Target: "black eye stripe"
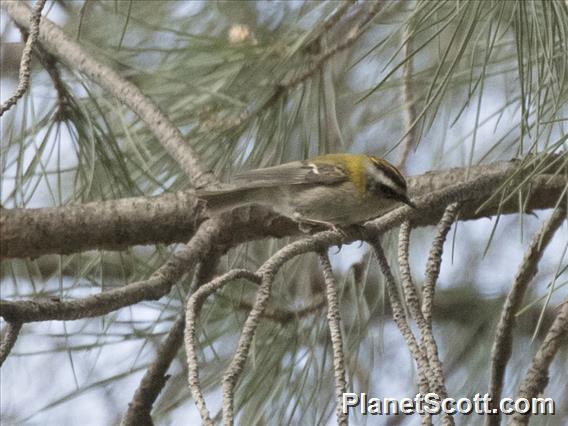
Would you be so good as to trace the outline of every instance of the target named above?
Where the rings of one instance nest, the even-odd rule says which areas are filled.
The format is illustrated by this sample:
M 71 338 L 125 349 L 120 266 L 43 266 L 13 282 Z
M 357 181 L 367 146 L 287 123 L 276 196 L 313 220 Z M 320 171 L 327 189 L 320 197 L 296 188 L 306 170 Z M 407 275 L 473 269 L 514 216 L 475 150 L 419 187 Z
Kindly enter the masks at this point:
M 398 199 L 400 196 L 393 188 L 387 185 L 378 182 L 368 183 L 367 189 L 371 192 L 376 193 L 374 194 L 379 194 L 387 198 L 394 198 Z
M 382 184 L 380 185 L 379 186 L 379 190 L 388 197 L 396 197 L 397 195 L 397 193 L 390 187 Z

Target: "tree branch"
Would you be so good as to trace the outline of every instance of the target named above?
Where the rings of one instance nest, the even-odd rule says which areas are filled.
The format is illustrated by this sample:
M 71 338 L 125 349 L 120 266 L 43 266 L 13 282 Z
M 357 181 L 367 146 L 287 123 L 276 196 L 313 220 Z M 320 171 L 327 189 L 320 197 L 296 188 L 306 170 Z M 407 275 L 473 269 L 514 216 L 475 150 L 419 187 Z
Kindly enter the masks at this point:
M 170 330 L 167 337 L 161 345 L 156 356 L 155 360 L 150 366 L 143 377 L 132 399 L 121 423 L 122 426 L 147 425 L 152 425 L 151 411 L 154 403 L 165 385 L 170 376 L 165 374 L 170 365 L 175 358 L 183 341 L 185 325 L 185 314 L 181 314 Z M 202 262 L 196 270 L 195 278 L 191 288 L 188 294 L 193 294 L 199 286 L 210 280 L 215 270 L 220 256 L 215 252 L 206 261 Z
M 208 296 L 214 293 L 231 281 L 238 279 L 247 279 L 258 284 L 261 277 L 246 270 L 238 269 L 230 271 L 202 286 L 194 293 L 189 298 L 186 306 L 184 339 L 187 358 L 188 376 L 189 387 L 196 405 L 200 413 L 204 425 L 213 425 L 203 394 L 199 378 L 199 372 L 197 355 L 196 328 L 197 319 L 204 303 Z
M 411 55 L 411 32 L 408 26 L 405 30 L 403 38 L 404 42 L 404 51 L 405 61 L 403 69 L 403 77 L 402 92 L 403 104 L 404 134 L 402 142 L 402 148 L 397 165 L 399 169 L 404 171 L 407 159 L 410 152 L 411 148 L 417 144 L 416 111 L 416 104 L 412 79 L 413 71 L 413 58 Z
M 17 102 L 25 93 L 29 86 L 31 70 L 31 58 L 32 50 L 38 38 L 40 21 L 42 17 L 41 14 L 43 8 L 47 0 L 37 0 L 37 1 L 30 13 L 27 24 L 27 28 L 29 29 L 29 35 L 24 48 L 19 68 L 19 78 L 18 85 L 14 94 L 3 103 L 0 107 L 0 117 L 13 106 L 17 103 Z
M 245 278 L 261 284 L 256 296 L 256 300 L 244 326 L 238 346 L 232 361 L 223 378 L 223 416 L 225 424 L 231 424 L 234 420 L 233 398 L 236 384 L 244 368 L 250 347 L 251 341 L 268 302 L 272 278 L 284 264 L 295 257 L 308 252 L 320 252 L 332 245 L 351 242 L 357 239 L 370 242 L 376 249 L 380 267 L 385 275 L 395 322 L 401 329 L 413 356 L 419 366 L 419 388 L 422 393 L 428 392 L 429 385 L 440 395 L 444 395 L 445 391 L 435 379 L 429 384 L 430 367 L 427 355 L 421 350 L 406 320 L 393 277 L 377 239 L 379 234 L 408 219 L 414 214 L 418 214 L 413 209 L 402 207 L 362 227 L 345 228 L 341 231 L 324 231 L 289 244 L 275 253 L 254 273 L 244 270 L 232 270 L 203 286 L 188 301 L 186 316 L 186 351 L 188 355 L 188 379 L 192 393 L 201 414 L 203 422 L 209 425 L 212 421 L 209 412 L 206 407 L 197 372 L 198 368 L 196 352 L 195 323 L 205 298 L 232 280 L 239 278 Z M 421 198 L 418 204 L 425 207 L 449 201 L 456 195 L 456 188 L 450 188 Z M 460 194 L 465 184 L 474 192 L 491 184 L 491 177 L 483 181 L 458 185 Z M 443 418 L 444 424 L 452 424 L 452 418 L 447 416 Z
M 16 342 L 18 336 L 22 326 L 22 322 L 7 322 L 6 327 L 2 333 L 1 337 L 0 348 L 0 367 L 1 367 L 11 351 Z
M 228 426 L 234 424 L 234 390 L 239 379 L 243 371 L 250 349 L 251 344 L 269 299 L 274 277 L 272 273 L 263 271 L 261 283 L 256 295 L 255 303 L 246 320 L 234 355 L 223 377 L 222 390 L 223 388 L 223 423 Z
M 342 400 L 343 402 L 343 394 L 347 392 L 346 387 L 344 353 L 341 332 L 341 325 L 339 303 L 337 293 L 337 286 L 330 261 L 326 252 L 319 253 L 319 259 L 326 286 L 327 312 L 327 317 L 332 344 L 336 394 L 336 412 L 337 424 L 341 426 L 348 426 L 348 417 L 347 413 L 343 411 Z
M 459 203 L 453 203 L 447 206 L 437 228 L 437 232 L 431 247 L 427 263 L 422 298 L 421 315 L 417 315 L 417 321 L 421 334 L 421 348 L 426 355 L 429 363 L 432 376 L 430 380 L 435 384 L 434 388 L 436 393 L 443 398 L 447 396 L 447 390 L 445 384 L 445 377 L 436 342 L 434 338 L 432 327 L 432 313 L 434 298 L 435 288 L 439 275 L 444 242 L 448 233 L 458 214 L 459 208 Z
M 314 315 L 326 305 L 325 299 L 321 297 L 317 297 L 317 298 L 302 308 L 295 310 L 285 310 L 276 308 L 268 309 L 263 313 L 262 317 L 269 320 L 276 322 L 282 325 L 285 325 L 294 320 L 303 318 L 310 315 Z M 253 305 L 249 302 L 245 301 L 240 301 L 236 307 L 242 310 L 250 311 Z
M 542 226 L 538 232 L 534 235 L 516 275 L 510 291 L 504 304 L 496 331 L 491 358 L 491 375 L 489 389 L 490 396 L 495 403 L 500 400 L 506 368 L 512 352 L 513 330 L 515 323 L 515 315 L 520 307 L 529 284 L 538 271 L 538 264 L 546 248 L 557 230 L 566 218 L 566 210 L 562 208 L 557 208 Z M 496 426 L 500 424 L 500 413 L 498 412 L 494 415 L 487 416 L 486 425 L 491 426 Z
M 0 246 L 3 257 L 21 256 L 33 257 L 48 253 L 70 254 L 87 249 L 124 249 L 133 244 L 167 243 L 173 240 L 186 241 L 195 233 L 198 223 L 203 221 L 202 206 L 197 199 L 187 192 L 180 191 L 172 194 L 166 194 L 156 197 L 137 197 L 50 208 L 30 209 L 2 209 L 0 213 Z
M 384 278 L 393 315 L 393 319 L 400 331 L 417 366 L 418 382 L 419 391 L 424 395 L 428 393 L 431 389 L 435 392 L 442 391 L 435 386 L 436 383 L 430 381 L 431 372 L 427 357 L 420 348 L 412 331 L 406 319 L 403 306 L 399 296 L 395 280 L 379 240 L 371 242 L 382 274 Z M 429 416 L 425 413 L 421 416 L 423 420 L 429 422 Z M 453 424 L 453 418 L 447 417 L 445 424 Z M 443 394 L 439 393 L 440 397 Z
M 197 224 L 204 220 L 203 213 L 198 202 L 190 192 L 177 192 L 154 197 L 135 197 L 118 200 L 40 209 L 0 209 L 0 254 L 2 258 L 34 257 L 51 253 L 66 254 L 93 249 L 108 249 L 121 250 L 128 246 L 143 244 L 168 244 L 186 242 L 195 231 Z M 512 199 L 500 206 L 498 200 L 493 200 L 480 211 L 476 211 L 497 188 L 518 172 L 518 163 L 513 161 L 503 161 L 469 168 L 470 180 L 463 188 L 464 193 L 455 195 L 450 202 L 459 200 L 464 202 L 460 214 L 460 220 L 469 220 L 501 214 L 519 213 L 520 209 L 516 200 Z M 279 217 L 265 209 L 256 207 L 241 210 L 233 215 L 238 224 L 234 231 L 236 236 L 247 235 L 249 239 L 298 235 L 297 225 L 289 219 Z M 568 184 L 568 178 L 564 175 L 539 175 L 530 181 L 532 190 L 525 207 L 525 212 L 554 207 Z M 466 180 L 467 168 L 456 168 L 408 177 L 410 193 L 415 196 L 432 193 Z M 412 217 L 412 227 L 436 224 L 443 213 L 443 206 L 433 205 Z M 491 184 L 473 194 L 469 192 L 471 185 L 490 176 Z
M 158 299 L 167 293 L 171 287 L 173 279 L 163 279 L 163 268 L 176 279 L 182 276 L 170 271 L 176 271 L 180 264 L 176 259 L 180 257 L 190 263 L 200 261 L 199 256 L 210 251 L 201 249 L 213 244 L 225 250 L 244 241 L 261 237 L 259 231 L 270 229 L 271 218 L 265 223 L 251 222 L 251 215 L 246 215 L 255 209 L 249 209 L 212 219 L 200 227 L 196 236 L 188 243 L 188 247 L 196 245 L 196 250 L 185 250 L 179 253 L 148 280 L 73 302 L 41 302 L 31 301 L 11 302 L 0 299 L 0 313 L 8 320 L 12 319 L 25 322 L 52 319 L 66 320 L 101 315 L 140 301 Z M 403 206 L 361 226 L 347 228 L 342 231 L 325 231 L 288 245 L 278 252 L 269 260 L 276 265 L 302 253 L 324 249 L 331 245 L 343 244 L 358 240 L 368 240 L 383 232 L 408 220 L 412 223 L 427 224 L 436 217 L 440 217 L 442 206 L 455 202 L 463 202 L 469 212 L 484 201 L 506 177 L 510 177 L 506 169 L 463 183 L 459 183 L 415 199 L 418 209 Z M 539 186 L 539 181 L 545 179 L 559 185 L 565 181 L 563 177 L 550 177 L 540 176 L 535 179 L 535 185 Z M 274 269 L 271 264 L 265 267 Z M 430 176 L 426 175 L 426 183 Z
M 410 314 L 415 320 L 420 332 L 420 348 L 422 352 L 427 358 L 430 370 L 433 374 L 429 375 L 430 385 L 432 389 L 437 389 L 441 392 L 440 396 L 448 394 L 445 385 L 445 379 L 441 361 L 439 357 L 438 348 L 430 322 L 427 321 L 421 309 L 418 295 L 411 276 L 409 257 L 410 231 L 411 230 L 409 222 L 405 222 L 400 226 L 398 253 L 399 265 L 403 292 Z M 447 217 L 446 213 L 440 223 L 447 223 Z M 439 234 L 447 231 L 439 225 Z M 434 302 L 433 297 L 430 300 L 430 312 Z
M 445 210 L 441 220 L 438 225 L 437 232 L 431 247 L 426 267 L 425 281 L 423 286 L 422 311 L 423 316 L 430 329 L 432 328 L 432 309 L 436 283 L 440 272 L 441 258 L 443 251 L 443 246 L 447 235 L 458 214 L 459 207 L 458 203 L 451 203 Z
M 161 267 L 157 270 L 146 280 L 137 282 L 126 286 L 72 301 L 35 300 L 17 301 L 0 300 L 0 315 L 8 321 L 28 322 L 50 320 L 72 320 L 103 315 L 126 306 L 132 305 L 145 300 L 157 300 L 169 292 L 174 283 L 206 256 L 210 256 L 215 250 L 223 250 L 222 237 L 226 229 L 216 220 L 210 220 L 203 224 L 195 235 L 182 250 L 176 253 Z
M 121 77 L 117 72 L 89 55 L 80 45 L 69 38 L 60 27 L 44 17 L 39 26 L 39 40 L 44 47 L 55 56 L 65 62 L 73 69 L 77 69 L 110 93 L 127 106 L 143 120 L 162 146 L 177 163 L 190 179 L 191 183 L 197 187 L 213 183 L 215 180 L 212 174 L 204 172 L 201 162 L 181 133 L 153 101 L 142 93 L 134 84 Z M 19 25 L 29 30 L 32 13 L 30 9 L 23 1 L 2 1 L 2 6 L 13 20 Z
M 399 232 L 398 249 L 398 260 L 400 273 L 401 283 L 406 304 L 408 308 L 411 318 L 417 320 L 417 318 L 423 317 L 420 307 L 420 304 L 418 294 L 412 278 L 409 259 L 409 251 L 411 227 L 409 222 L 407 220 L 401 224 Z
M 366 17 L 359 22 L 355 24 L 341 41 L 322 52 L 308 67 L 305 71 L 279 84 L 286 89 L 292 88 L 303 82 L 312 76 L 317 71 L 333 56 L 355 43 L 364 32 L 367 26 L 375 17 L 379 12 L 384 2 L 381 0 L 375 0 Z
M 544 341 L 533 359 L 531 366 L 526 376 L 519 389 L 518 398 L 525 398 L 529 400 L 536 397 L 543 392 L 549 380 L 548 369 L 550 365 L 561 345 L 561 341 L 568 335 L 568 300 L 565 300 L 555 320 L 549 330 Z M 531 411 L 529 410 L 527 414 L 516 413 L 513 417 L 511 424 L 515 426 L 527 425 L 530 418 Z
M 122 420 L 121 426 L 148 425 L 154 425 L 150 414 L 153 404 L 166 383 L 170 376 L 165 374 L 171 363 L 176 356 L 183 340 L 183 334 L 185 322 L 185 316 L 181 315 L 176 321 L 159 349 L 155 360 L 150 366 L 144 375 Z

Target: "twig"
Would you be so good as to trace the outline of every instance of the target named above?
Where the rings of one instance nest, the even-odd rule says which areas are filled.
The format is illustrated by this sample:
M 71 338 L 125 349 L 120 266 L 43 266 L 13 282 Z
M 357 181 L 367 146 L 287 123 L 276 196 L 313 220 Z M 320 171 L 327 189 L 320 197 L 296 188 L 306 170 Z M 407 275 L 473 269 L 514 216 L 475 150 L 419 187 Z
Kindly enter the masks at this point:
M 366 27 L 374 18 L 378 14 L 383 3 L 381 0 L 376 0 L 369 11 L 367 17 L 353 27 L 342 41 L 332 46 L 319 55 L 317 59 L 312 62 L 304 72 L 286 81 L 280 82 L 280 86 L 289 89 L 294 87 L 308 79 L 324 65 L 328 59 L 352 45 L 363 34 Z
M 443 247 L 447 234 L 455 220 L 458 213 L 459 207 L 459 203 L 452 203 L 446 208 L 437 228 L 437 233 L 432 244 L 427 263 L 422 299 L 422 312 L 424 317 L 430 328 L 432 320 L 432 308 L 436 283 L 440 272 L 441 258 L 443 251 Z
M 418 382 L 419 391 L 424 395 L 429 392 L 429 382 L 428 377 L 431 373 L 427 358 L 420 348 L 410 327 L 407 321 L 402 304 L 400 300 L 395 280 L 379 240 L 370 242 L 373 248 L 381 271 L 383 275 L 393 315 L 393 319 L 400 331 L 417 366 Z M 422 413 L 422 417 L 426 417 L 426 413 Z
M 365 19 L 355 25 L 348 33 L 347 38 L 342 37 L 343 41 L 332 46 L 319 55 L 310 63 L 305 71 L 294 77 L 274 82 L 274 89 L 272 94 L 266 97 L 264 101 L 259 105 L 249 106 L 230 122 L 230 127 L 235 127 L 239 126 L 244 122 L 275 104 L 279 99 L 291 89 L 302 83 L 317 73 L 325 64 L 328 60 L 339 52 L 347 48 L 355 42 L 363 33 L 368 23 L 376 16 L 382 4 L 382 0 L 375 0 L 375 2 Z M 352 1 L 348 0 L 342 4 L 330 18 L 324 24 L 322 28 L 322 32 L 313 40 L 307 46 L 318 42 L 340 19 L 344 15 Z
M 258 275 L 252 273 L 246 270 L 237 269 L 228 272 L 208 283 L 200 287 L 188 300 L 186 310 L 185 333 L 184 339 L 187 358 L 188 376 L 189 387 L 204 424 L 209 425 L 213 424 L 208 410 L 205 401 L 199 378 L 198 367 L 196 336 L 196 322 L 203 304 L 209 295 L 214 293 L 232 280 L 241 279 L 247 279 L 253 282 L 258 283 L 260 279 Z
M 533 237 L 515 277 L 510 291 L 504 304 L 497 327 L 491 355 L 491 374 L 489 392 L 493 401 L 498 401 L 501 397 L 506 368 L 512 352 L 513 330 L 515 323 L 515 315 L 521 304 L 529 284 L 538 271 L 538 264 L 546 248 L 557 230 L 566 218 L 566 210 L 558 207 Z M 500 413 L 498 412 L 494 415 L 487 416 L 486 425 L 491 426 L 496 426 L 500 424 Z
M 57 59 L 52 55 L 42 49 L 41 50 L 41 45 L 37 45 L 34 50 L 35 53 L 40 62 L 51 78 L 54 88 L 57 93 L 58 107 L 55 117 L 56 120 L 62 120 L 66 118 L 66 114 L 69 101 L 67 91 L 60 74 L 60 72 L 57 66 Z M 25 29 L 19 26 L 20 31 L 25 37 L 29 37 L 29 35 Z
M 449 231 L 457 216 L 459 209 L 459 203 L 451 203 L 446 209 L 438 225 L 436 235 L 432 244 L 426 268 L 425 279 L 422 297 L 422 315 L 417 317 L 417 323 L 420 329 L 421 335 L 421 347 L 427 355 L 432 374 L 431 380 L 435 383 L 435 392 L 443 398 L 447 397 L 447 392 L 445 384 L 445 377 L 437 346 L 432 329 L 432 310 L 436 283 L 439 275 L 444 242 Z M 453 424 L 453 420 L 449 415 L 443 414 L 442 420 L 444 424 Z
M 417 131 L 415 123 L 416 119 L 416 110 L 414 90 L 412 82 L 413 68 L 413 59 L 410 55 L 411 45 L 410 29 L 407 27 L 404 34 L 403 40 L 407 40 L 404 46 L 404 54 L 406 61 L 403 68 L 403 75 L 402 94 L 403 104 L 404 134 L 400 156 L 397 166 L 400 170 L 404 171 L 406 162 L 411 149 L 417 142 Z
M 272 308 L 274 309 L 267 309 L 262 316 L 264 318 L 284 325 L 295 319 L 300 319 L 315 313 L 326 305 L 325 299 L 319 297 L 304 307 L 297 310 L 287 310 Z M 253 308 L 252 303 L 245 301 L 240 301 L 236 308 L 249 311 Z
M 416 320 L 421 317 L 423 317 L 420 307 L 418 295 L 412 279 L 409 260 L 409 251 L 411 225 L 409 221 L 404 221 L 400 227 L 398 245 L 398 259 L 401 279 L 401 283 L 405 300 L 412 318 Z
M 39 32 L 39 26 L 41 18 L 41 12 L 47 0 L 37 0 L 32 10 L 28 20 L 29 36 L 27 40 L 23 51 L 19 69 L 19 78 L 18 85 L 14 94 L 3 103 L 0 107 L 0 117 L 13 106 L 17 103 L 17 102 L 25 93 L 28 89 L 29 85 L 31 70 L 31 56 L 32 50 L 38 38 Z
M 121 423 L 122 426 L 147 425 L 153 424 L 150 414 L 154 403 L 170 376 L 165 374 L 176 355 L 183 341 L 183 334 L 185 322 L 185 316 L 181 315 L 176 321 L 159 349 L 155 360 L 150 366 L 143 377 L 130 403 L 127 411 Z
M 262 276 L 262 281 L 257 293 L 254 305 L 246 320 L 233 358 L 223 377 L 223 423 L 228 426 L 233 424 L 234 420 L 234 389 L 246 362 L 254 335 L 258 326 L 263 312 L 268 302 L 273 282 L 273 274 L 265 272 Z
M 402 286 L 406 301 L 410 313 L 417 323 L 421 336 L 420 343 L 420 347 L 422 351 L 427 357 L 430 368 L 433 374 L 429 376 L 430 385 L 432 390 L 442 398 L 447 397 L 447 391 L 445 385 L 445 379 L 436 341 L 432 330 L 431 323 L 427 322 L 421 310 L 417 293 L 411 277 L 409 257 L 410 223 L 404 222 L 401 226 L 399 237 L 399 254 L 398 254 L 401 276 Z M 445 222 L 442 219 L 441 223 Z
M 407 305 L 412 316 L 415 320 L 421 333 L 420 347 L 427 356 L 431 370 L 437 373 L 430 377 L 431 387 L 442 397 L 448 396 L 447 394 L 441 361 L 439 357 L 437 344 L 435 340 L 431 326 L 427 322 L 424 317 L 421 310 L 417 293 L 411 277 L 409 261 L 409 248 L 410 224 L 405 221 L 401 226 L 399 236 L 399 261 L 403 291 Z
M 22 322 L 7 322 L 6 326 L 1 336 L 0 351 L 0 367 L 1 367 L 11 351 L 16 342 L 18 336 L 22 326 Z
M 356 0 L 344 0 L 333 12 L 331 15 L 326 18 L 322 26 L 322 34 L 320 34 L 318 38 L 319 38 L 327 32 L 339 22 L 339 21 L 345 14 L 352 4 L 356 3 Z
M 173 325 L 164 341 L 161 345 L 154 361 L 147 370 L 132 398 L 128 409 L 123 418 L 121 425 L 125 426 L 130 425 L 137 425 L 152 424 L 151 414 L 152 406 L 162 390 L 170 376 L 165 374 L 176 356 L 183 342 L 185 323 L 185 313 L 182 313 Z M 218 263 L 219 257 L 218 253 L 215 253 L 205 261 L 199 264 L 197 268 L 192 287 L 197 287 L 210 279 L 213 274 Z M 190 294 L 195 292 L 197 288 L 190 288 Z
M 235 384 L 243 370 L 250 347 L 251 340 L 268 301 L 272 278 L 282 265 L 294 257 L 310 251 L 318 252 L 341 242 L 345 243 L 359 239 L 369 240 L 378 234 L 410 218 L 415 211 L 402 207 L 362 227 L 348 228 L 342 232 L 334 231 L 325 231 L 292 243 L 279 250 L 260 267 L 255 274 L 242 272 L 257 277 L 262 276 L 263 280 L 254 305 L 243 330 L 235 356 L 223 379 L 224 407 L 223 417 L 225 422 L 229 424 L 234 421 L 233 397 Z M 380 246 L 372 239 L 379 259 L 379 263 L 384 274 L 393 310 L 393 316 L 405 339 L 418 366 L 420 392 L 428 392 L 428 379 L 425 373 L 431 373 L 428 356 L 422 352 L 406 320 L 393 277 Z M 469 183 L 459 185 L 422 198 L 418 202 L 420 206 L 425 207 L 452 200 L 456 193 L 463 191 L 465 184 L 469 189 L 467 196 L 471 197 L 471 193 L 491 185 L 492 177 L 486 177 L 473 184 Z M 203 408 L 202 415 L 204 419 L 211 419 L 205 408 L 203 397 L 199 394 L 200 388 L 191 391 Z M 188 349 L 189 364 L 194 363 L 189 371 L 197 372 L 197 359 L 191 357 L 192 350 Z M 190 336 L 186 335 L 186 346 L 194 345 L 191 327 L 187 327 Z M 193 388 L 198 381 L 196 373 L 190 373 L 190 382 Z M 232 277 L 225 276 L 220 278 L 224 282 L 212 284 L 213 290 Z M 445 416 L 442 420 L 444 424 L 452 424 L 453 418 Z M 432 388 L 445 395 L 445 389 L 435 384 Z M 190 312 L 197 312 L 195 304 L 193 307 L 188 306 L 188 319 Z M 200 296 L 194 295 L 194 301 Z M 447 222 L 448 215 L 442 223 Z M 436 278 L 434 272 L 431 277 Z
M 338 425 L 348 425 L 348 418 L 347 413 L 343 411 L 342 402 L 347 387 L 345 377 L 344 353 L 341 333 L 340 312 L 336 284 L 329 258 L 326 252 L 319 253 L 319 258 L 326 286 L 327 310 L 327 317 L 332 343 L 336 398 L 336 416 Z
M 204 186 L 217 181 L 212 174 L 203 170 L 201 161 L 181 133 L 153 101 L 142 93 L 134 84 L 123 78 L 111 68 L 92 57 L 79 44 L 72 40 L 55 24 L 48 19 L 44 17 L 39 26 L 39 39 L 43 46 L 54 55 L 82 73 L 101 86 L 126 105 L 143 120 L 163 147 L 178 164 L 190 179 L 192 184 L 197 187 Z M 31 11 L 25 3 L 14 1 L 4 1 L 2 6 L 11 18 L 24 28 L 30 28 Z
M 520 386 L 518 394 L 518 398 L 525 398 L 529 400 L 536 397 L 543 392 L 549 380 L 548 371 L 550 365 L 561 345 L 561 341 L 568 336 L 568 300 L 565 300 L 557 316 L 549 330 L 541 346 L 535 356 L 524 380 Z M 515 413 L 511 421 L 511 425 L 516 426 L 527 425 L 530 418 L 531 410 L 526 414 Z
M 425 319 L 420 308 L 420 304 L 416 289 L 411 276 L 409 257 L 410 232 L 411 228 L 410 223 L 407 221 L 401 225 L 399 234 L 398 257 L 403 293 L 411 316 L 416 321 L 421 335 L 420 342 L 420 348 L 422 352 L 427 358 L 430 370 L 433 372 L 442 370 L 441 364 L 438 353 L 437 345 L 431 329 Z M 443 381 L 438 380 L 441 374 L 428 374 L 429 388 L 443 398 L 448 395 Z

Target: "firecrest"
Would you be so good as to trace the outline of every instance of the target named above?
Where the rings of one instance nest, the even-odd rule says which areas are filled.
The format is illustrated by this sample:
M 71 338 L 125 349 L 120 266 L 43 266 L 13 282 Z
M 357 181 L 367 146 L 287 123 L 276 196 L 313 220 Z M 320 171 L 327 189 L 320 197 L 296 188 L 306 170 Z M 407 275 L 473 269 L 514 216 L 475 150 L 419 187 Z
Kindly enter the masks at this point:
M 257 204 L 265 206 L 304 225 L 324 225 L 332 227 L 356 224 L 378 217 L 402 203 L 414 207 L 407 193 L 407 185 L 403 176 L 397 168 L 382 158 L 361 154 L 329 154 L 302 161 L 289 162 L 277 166 L 253 170 L 236 175 L 233 180 L 234 187 L 229 189 L 215 190 L 198 190 L 196 195 L 205 201 L 209 212 L 213 214 L 249 204 Z

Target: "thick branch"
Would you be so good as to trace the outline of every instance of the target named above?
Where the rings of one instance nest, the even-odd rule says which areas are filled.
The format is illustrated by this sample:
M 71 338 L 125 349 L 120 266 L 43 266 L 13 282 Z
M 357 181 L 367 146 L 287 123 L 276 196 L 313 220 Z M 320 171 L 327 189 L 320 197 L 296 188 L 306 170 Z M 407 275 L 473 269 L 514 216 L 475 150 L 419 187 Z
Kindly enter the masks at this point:
M 8 321 L 30 322 L 48 320 L 72 320 L 103 315 L 126 306 L 132 305 L 145 300 L 156 300 L 167 294 L 175 283 L 198 262 L 216 250 L 223 250 L 222 237 L 226 231 L 219 221 L 211 220 L 202 225 L 197 233 L 182 250 L 174 254 L 170 260 L 152 274 L 148 279 L 73 301 L 34 300 L 14 301 L 0 300 L 0 315 Z
M 92 57 L 77 43 L 72 40 L 56 25 L 45 17 L 41 21 L 40 26 L 39 41 L 49 52 L 69 65 L 72 69 L 76 69 L 83 73 L 126 105 L 143 120 L 163 147 L 179 165 L 195 186 L 199 186 L 211 183 L 213 179 L 212 175 L 204 173 L 201 162 L 181 133 L 151 99 L 146 96 L 132 83 L 123 78 L 111 68 Z M 30 30 L 31 9 L 22 1 L 2 1 L 2 6 L 13 20 L 20 26 Z
M 415 199 L 418 209 L 413 209 L 407 206 L 400 207 L 371 222 L 359 227 L 354 227 L 339 231 L 326 231 L 288 245 L 273 256 L 262 269 L 263 273 L 290 258 L 309 251 L 317 251 L 341 243 L 347 243 L 357 240 L 368 240 L 385 231 L 399 225 L 406 220 L 418 224 L 428 222 L 437 215 L 442 206 L 455 202 L 473 203 L 477 207 L 507 175 L 507 170 L 482 176 L 475 180 L 457 184 Z M 131 304 L 144 300 L 153 300 L 166 295 L 177 276 L 164 280 L 160 272 L 163 267 L 148 280 L 73 302 L 44 302 L 28 301 L 16 302 L 0 301 L 1 314 L 8 320 L 12 319 L 25 322 L 52 319 L 76 319 L 84 317 L 101 315 Z M 251 216 L 246 214 L 251 209 L 234 212 L 230 215 L 213 219 L 201 226 L 198 233 L 187 246 L 217 245 L 220 251 L 241 242 L 260 237 L 258 229 L 263 229 L 264 224 L 251 221 Z M 168 271 L 170 263 L 174 263 L 173 271 L 179 269 L 178 257 L 187 258 L 187 263 L 201 261 L 198 256 L 211 251 L 198 249 L 178 253 L 174 259 L 165 266 Z M 535 185 L 545 177 L 541 176 L 536 179 Z M 215 238 L 211 238 L 211 233 L 216 234 Z M 561 177 L 552 180 L 565 180 Z
M 197 219 L 201 217 L 198 200 L 186 192 L 178 192 L 157 197 L 143 197 L 127 198 L 114 201 L 105 201 L 51 208 L 29 209 L 2 209 L 0 215 L 0 246 L 3 257 L 33 257 L 48 253 L 69 254 L 88 249 L 126 249 L 130 244 L 169 243 L 175 240 L 180 242 L 187 241 L 194 234 L 198 224 Z
M 34 257 L 51 253 L 66 254 L 93 249 L 123 249 L 128 246 L 143 244 L 168 244 L 186 242 L 195 230 L 196 224 L 203 220 L 202 214 L 197 202 L 188 191 L 154 197 L 143 197 L 42 209 L 0 209 L 0 250 L 2 258 Z M 500 207 L 496 198 L 479 212 L 477 210 L 498 187 L 517 171 L 517 162 L 504 161 L 470 168 L 470 183 L 464 186 L 464 192 L 455 196 L 450 201 L 464 201 L 460 213 L 460 221 L 501 214 L 519 213 L 519 206 L 515 197 Z M 242 210 L 236 214 L 238 225 L 234 228 L 235 244 L 242 242 L 237 239 L 245 234 L 251 239 L 291 236 L 299 233 L 297 226 L 290 220 L 279 217 L 265 209 L 255 207 Z M 526 204 L 525 212 L 554 207 L 568 183 L 566 176 L 541 175 L 531 181 L 532 192 Z M 466 180 L 467 168 L 455 168 L 448 170 L 428 173 L 408 178 L 412 196 L 428 194 Z M 411 225 L 415 227 L 435 224 L 443 214 L 444 205 L 433 205 L 413 216 Z M 475 193 L 468 191 L 476 180 L 490 177 L 491 183 Z

